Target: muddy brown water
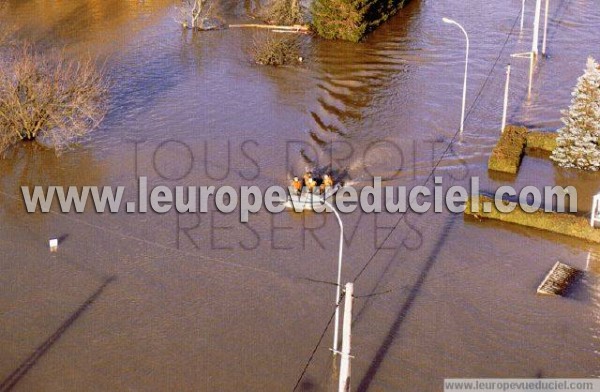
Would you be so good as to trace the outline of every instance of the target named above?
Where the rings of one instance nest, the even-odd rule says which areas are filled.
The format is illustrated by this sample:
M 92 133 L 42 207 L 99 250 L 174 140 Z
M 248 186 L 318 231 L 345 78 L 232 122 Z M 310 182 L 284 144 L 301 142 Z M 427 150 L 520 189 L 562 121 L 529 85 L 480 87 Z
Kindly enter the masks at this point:
M 529 50 L 533 15 L 528 3 L 524 32 L 519 32 L 520 1 L 415 1 L 359 45 L 303 38 L 304 62 L 300 67 L 264 68 L 250 64 L 248 53 L 257 31 L 238 29 L 192 34 L 176 25 L 173 2 L 144 0 L 79 1 L 9 0 L 4 21 L 15 26 L 19 34 L 44 46 L 63 47 L 71 55 L 90 53 L 103 61 L 113 82 L 111 112 L 90 141 L 58 158 L 53 153 L 23 145 L 0 163 L 0 388 L 21 391 L 97 390 L 292 391 L 333 310 L 338 230 L 334 216 L 257 213 L 243 226 L 236 215 L 114 214 L 26 214 L 20 195 L 20 185 L 127 185 L 126 199 L 135 200 L 136 175 L 147 175 L 152 185 L 268 185 L 285 183 L 288 174 L 318 162 L 348 169 L 352 183 L 364 186 L 374 174 L 384 176 L 388 185 L 421 185 L 458 130 L 465 40 L 458 29 L 440 22 L 444 15 L 462 22 L 472 38 L 467 102 L 470 110 L 465 129 L 435 170 L 449 184 L 465 184 L 469 176 L 480 176 L 483 191 L 502 185 L 576 185 L 581 209 L 588 211 L 592 195 L 600 188 L 600 176 L 558 169 L 541 156 L 526 157 L 517 178 L 488 177 L 486 160 L 499 132 L 504 69 L 510 54 Z M 448 213 L 408 214 L 382 245 L 399 215 L 344 214 L 346 236 L 343 282 L 357 278 L 353 334 L 352 389 L 360 391 L 439 391 L 447 377 L 600 377 L 600 249 L 580 241 L 503 224 L 473 222 Z M 532 97 L 526 97 L 527 61 L 514 58 L 509 121 L 555 130 L 588 54 L 600 57 L 600 8 L 595 0 L 556 0 L 551 2 L 547 58 L 538 60 Z M 567 299 L 536 296 L 535 288 L 557 259 L 589 271 Z M 332 363 L 330 326 L 297 390 L 331 391 L 336 370 Z M 243 22 L 260 5 L 250 2 L 221 4 L 217 11 L 229 22 Z M 47 239 L 61 237 L 59 253 L 48 253 Z

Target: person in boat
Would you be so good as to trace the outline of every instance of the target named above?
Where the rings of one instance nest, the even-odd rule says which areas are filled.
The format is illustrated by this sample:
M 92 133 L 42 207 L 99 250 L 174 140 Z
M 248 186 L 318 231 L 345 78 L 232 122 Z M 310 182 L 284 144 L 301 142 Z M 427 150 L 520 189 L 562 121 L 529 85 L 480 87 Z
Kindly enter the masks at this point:
M 303 182 L 304 186 L 308 187 L 309 183 L 312 178 L 312 173 L 310 171 L 306 171 L 303 176 Z
M 312 193 L 317 187 L 317 183 L 311 176 L 308 180 L 307 185 L 308 192 Z
M 293 179 L 291 184 L 296 193 L 297 194 L 301 194 L 302 188 L 303 185 L 301 180 L 299 180 L 299 178 L 295 176 Z
M 327 174 L 325 174 L 323 178 L 323 180 L 320 187 L 321 191 L 321 194 L 325 194 L 326 191 L 332 189 L 334 184 L 331 176 Z

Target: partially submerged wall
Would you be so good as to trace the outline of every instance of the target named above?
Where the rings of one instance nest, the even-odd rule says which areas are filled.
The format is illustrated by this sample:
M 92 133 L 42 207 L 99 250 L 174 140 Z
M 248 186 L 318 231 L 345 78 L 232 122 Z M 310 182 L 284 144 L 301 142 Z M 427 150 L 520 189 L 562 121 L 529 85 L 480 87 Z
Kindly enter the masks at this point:
M 313 27 L 320 36 L 329 39 L 338 39 L 356 42 L 360 40 L 368 33 L 384 22 L 401 8 L 407 0 L 315 0 L 312 5 L 311 9 L 313 23 Z

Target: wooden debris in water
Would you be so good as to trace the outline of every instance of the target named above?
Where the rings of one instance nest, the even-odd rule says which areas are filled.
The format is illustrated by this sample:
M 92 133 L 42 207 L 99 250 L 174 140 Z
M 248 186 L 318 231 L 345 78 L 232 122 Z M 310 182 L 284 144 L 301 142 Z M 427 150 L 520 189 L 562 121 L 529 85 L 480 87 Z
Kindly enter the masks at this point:
M 298 25 L 286 26 L 280 25 L 258 24 L 231 24 L 227 26 L 230 28 L 258 28 L 274 30 L 285 31 L 300 33 L 308 33 L 309 31 L 308 26 L 302 25 Z
M 564 295 L 571 284 L 575 282 L 583 273 L 582 271 L 570 266 L 557 261 L 537 289 L 537 294 L 560 295 Z

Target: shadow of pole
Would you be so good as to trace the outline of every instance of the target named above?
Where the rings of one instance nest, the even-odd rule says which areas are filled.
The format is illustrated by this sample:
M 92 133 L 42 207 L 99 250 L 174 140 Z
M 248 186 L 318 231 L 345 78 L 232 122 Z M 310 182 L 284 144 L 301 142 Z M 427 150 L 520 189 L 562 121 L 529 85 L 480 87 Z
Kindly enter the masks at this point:
M 362 392 L 367 391 L 376 375 L 388 352 L 393 343 L 402 324 L 412 307 L 430 271 L 447 240 L 448 236 L 456 218 L 454 215 L 450 215 L 445 222 L 442 232 L 426 261 L 416 282 L 410 289 L 408 297 L 397 315 L 384 340 L 380 346 L 367 371 L 363 377 L 356 391 Z
M 112 276 L 105 280 L 102 284 L 76 311 L 41 345 L 15 370 L 0 384 L 0 392 L 9 392 L 27 373 L 37 362 L 61 337 L 66 331 L 93 303 L 101 294 L 108 285 L 116 279 L 116 277 Z
M 373 296 L 377 291 L 387 274 L 395 263 L 397 258 L 400 254 L 405 248 L 402 246 L 398 246 L 389 260 L 385 267 L 379 275 L 373 287 L 369 292 L 363 304 L 357 312 L 353 318 L 352 325 L 353 326 L 361 322 L 365 312 L 371 305 L 375 297 Z

